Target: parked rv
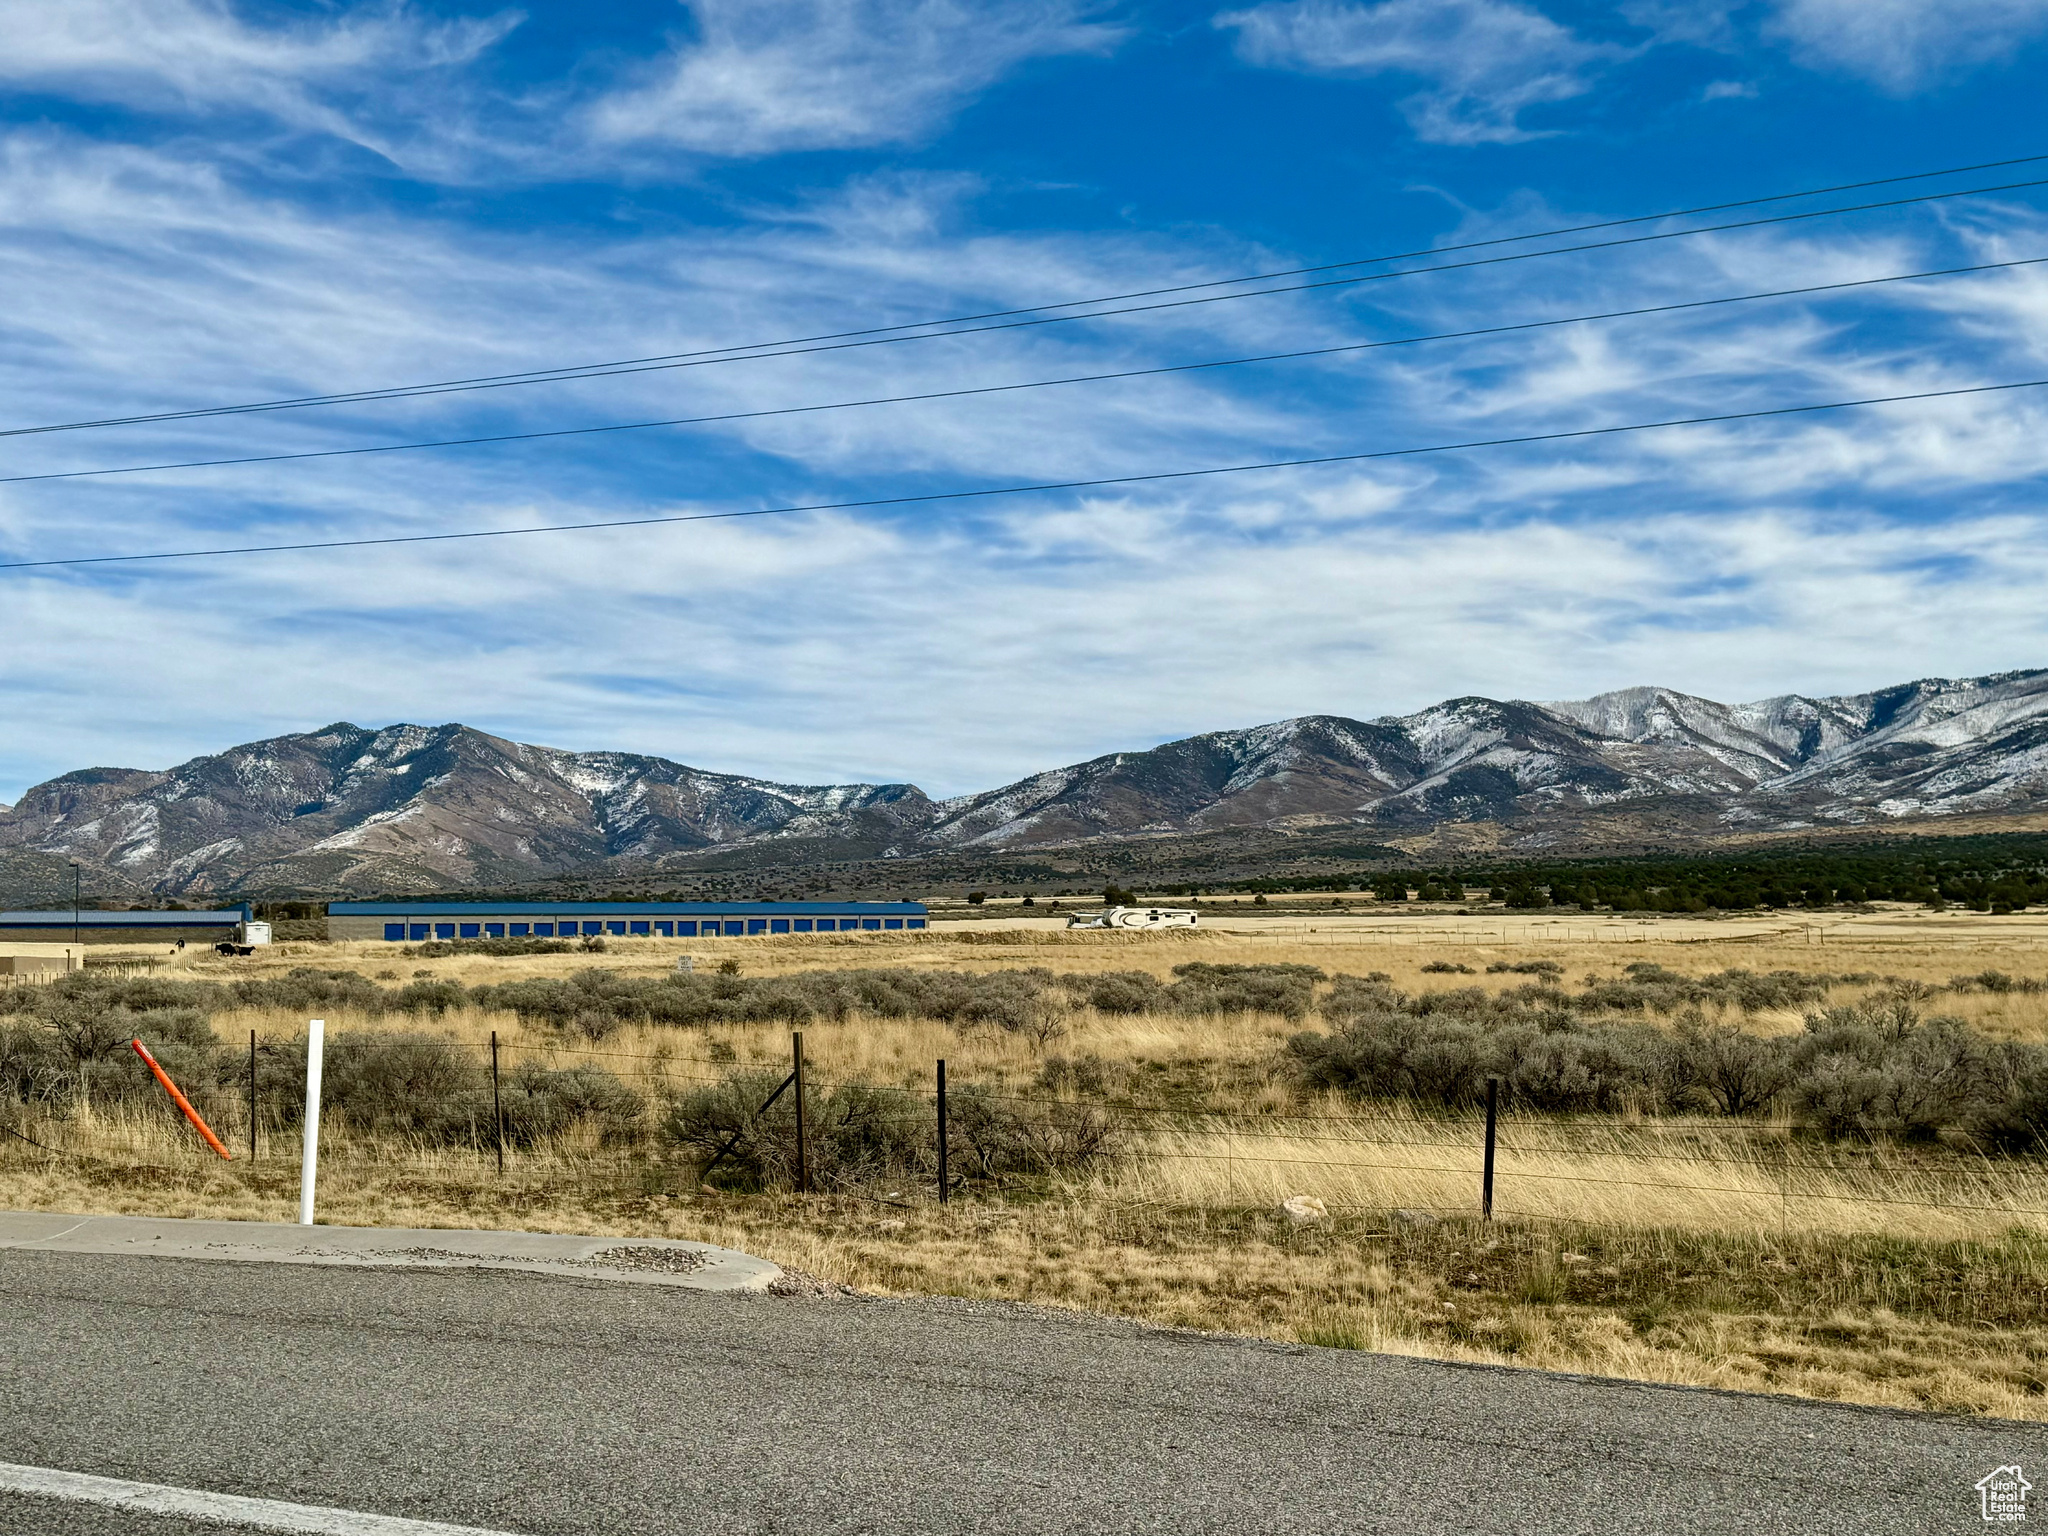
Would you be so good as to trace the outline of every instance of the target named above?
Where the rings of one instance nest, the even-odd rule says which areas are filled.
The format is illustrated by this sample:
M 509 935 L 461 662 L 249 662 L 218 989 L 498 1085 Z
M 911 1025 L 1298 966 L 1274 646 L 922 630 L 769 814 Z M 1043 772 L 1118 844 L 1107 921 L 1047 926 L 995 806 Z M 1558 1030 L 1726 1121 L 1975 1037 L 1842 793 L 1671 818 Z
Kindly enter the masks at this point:
M 1117 906 L 1102 912 L 1073 914 L 1068 921 L 1068 929 L 1154 929 L 1180 927 L 1192 928 L 1198 925 L 1198 913 L 1191 909 L 1141 908 Z

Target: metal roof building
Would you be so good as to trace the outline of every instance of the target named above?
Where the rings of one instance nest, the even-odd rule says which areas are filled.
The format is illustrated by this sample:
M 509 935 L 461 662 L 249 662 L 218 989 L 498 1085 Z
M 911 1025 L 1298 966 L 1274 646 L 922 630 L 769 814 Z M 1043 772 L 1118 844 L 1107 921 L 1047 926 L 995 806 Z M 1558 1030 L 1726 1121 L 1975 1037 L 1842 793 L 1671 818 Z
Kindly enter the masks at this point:
M 0 938 L 46 942 L 69 942 L 76 927 L 82 941 L 96 943 L 127 943 L 226 938 L 254 916 L 247 906 L 231 909 L 203 911 L 150 910 L 144 911 L 74 910 L 0 912 Z
M 928 908 L 915 902 L 339 902 L 327 904 L 329 938 L 402 942 L 493 938 L 632 937 L 695 938 L 925 930 Z

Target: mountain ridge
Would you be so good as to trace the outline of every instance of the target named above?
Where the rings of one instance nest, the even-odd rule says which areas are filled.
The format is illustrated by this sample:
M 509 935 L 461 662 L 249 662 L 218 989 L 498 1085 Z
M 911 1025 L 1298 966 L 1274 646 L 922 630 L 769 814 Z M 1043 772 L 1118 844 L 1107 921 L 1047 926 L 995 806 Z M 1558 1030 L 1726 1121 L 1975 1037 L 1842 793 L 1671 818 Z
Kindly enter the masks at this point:
M 1043 771 L 987 791 L 935 800 L 911 783 L 799 785 L 702 769 L 655 755 L 522 744 L 463 725 L 363 727 L 344 722 L 231 748 L 163 770 L 91 767 L 34 786 L 0 813 L 0 858 L 38 889 L 72 859 L 107 893 L 162 897 L 253 891 L 400 892 L 517 884 L 575 873 L 634 875 L 695 868 L 736 854 L 791 867 L 952 854 L 994 856 L 1120 840 L 1353 826 L 1380 840 L 1491 825 L 1509 845 L 1553 847 L 1630 817 L 1679 838 L 1878 825 L 1921 819 L 2048 810 L 2048 668 L 1956 679 L 1927 678 L 1851 696 L 1787 695 L 1732 705 L 1649 685 L 1569 701 L 1494 700 L 1473 694 L 1375 721 L 1317 714 L 1199 735 Z

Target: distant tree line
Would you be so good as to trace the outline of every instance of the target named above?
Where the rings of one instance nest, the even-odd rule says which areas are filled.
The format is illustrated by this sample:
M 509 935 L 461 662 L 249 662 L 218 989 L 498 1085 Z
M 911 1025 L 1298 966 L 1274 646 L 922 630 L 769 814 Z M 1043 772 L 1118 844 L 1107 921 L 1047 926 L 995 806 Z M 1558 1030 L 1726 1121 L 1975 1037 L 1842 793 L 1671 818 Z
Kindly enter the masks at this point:
M 1519 909 L 1558 907 L 1660 912 L 1816 908 L 1873 901 L 1903 901 L 1997 913 L 2048 905 L 2048 836 L 2004 834 L 1847 847 L 1837 850 L 1760 850 L 1734 854 L 1591 859 L 1260 877 L 1221 884 L 1213 889 L 1251 895 L 1355 890 L 1383 901 L 1464 901 L 1469 890 L 1485 890 L 1486 899 Z M 1202 887 L 1166 886 L 1167 894 L 1200 894 Z

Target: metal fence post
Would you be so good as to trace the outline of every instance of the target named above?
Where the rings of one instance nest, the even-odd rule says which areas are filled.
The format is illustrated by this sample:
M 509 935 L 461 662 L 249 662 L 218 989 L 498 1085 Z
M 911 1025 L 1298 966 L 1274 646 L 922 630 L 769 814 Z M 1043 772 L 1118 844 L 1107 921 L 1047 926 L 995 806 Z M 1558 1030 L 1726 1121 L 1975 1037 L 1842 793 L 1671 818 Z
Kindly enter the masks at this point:
M 949 1195 L 949 1169 L 948 1158 L 949 1148 L 946 1089 L 946 1061 L 942 1058 L 937 1060 L 936 1074 L 938 1199 L 941 1204 L 947 1203 Z
M 491 1076 L 493 1093 L 494 1137 L 498 1173 L 502 1175 L 504 1171 L 504 1121 L 500 1088 L 499 1045 L 497 1032 L 493 1030 L 490 1037 L 491 1059 Z
M 249 1132 L 249 1155 L 252 1162 L 257 1158 L 258 1144 L 257 1032 L 252 1028 L 250 1035 L 248 1090 Z
M 798 1189 L 802 1194 L 810 1191 L 807 1163 L 806 1146 L 802 1033 L 795 1030 L 792 1034 L 793 1066 L 793 1082 L 795 1095 L 796 1151 Z
M 1495 1165 L 1497 1109 L 1499 1081 L 1498 1077 L 1488 1077 L 1487 1084 L 1484 1156 L 1482 1180 L 1482 1219 L 1488 1221 L 1492 1220 Z
M 306 1094 L 299 1224 L 313 1226 L 316 1189 L 320 1102 L 324 1039 L 324 1020 L 309 1020 Z

